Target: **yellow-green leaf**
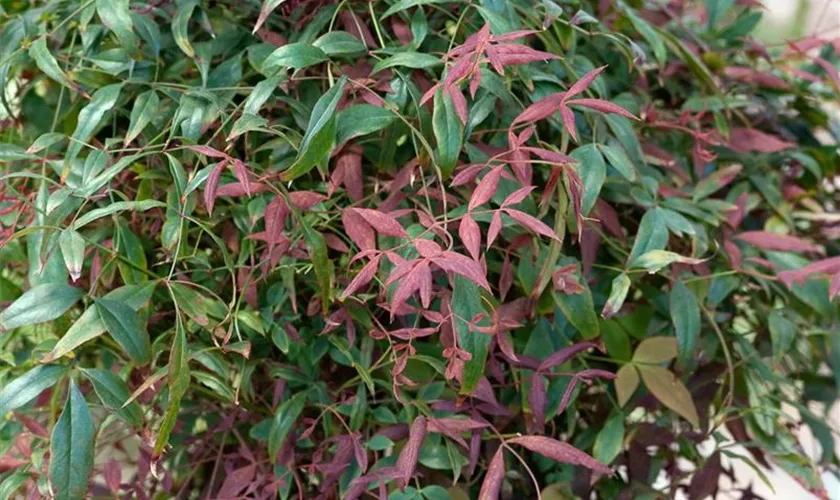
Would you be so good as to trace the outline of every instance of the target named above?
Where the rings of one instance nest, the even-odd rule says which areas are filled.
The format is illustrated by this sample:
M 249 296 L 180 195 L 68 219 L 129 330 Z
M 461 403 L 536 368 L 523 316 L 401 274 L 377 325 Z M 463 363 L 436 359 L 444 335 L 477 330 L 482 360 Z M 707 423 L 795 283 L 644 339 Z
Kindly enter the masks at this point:
M 674 411 L 686 419 L 695 427 L 699 427 L 699 419 L 695 405 L 689 392 L 682 382 L 670 371 L 661 367 L 650 365 L 637 366 L 645 385 L 656 398 L 665 406 Z

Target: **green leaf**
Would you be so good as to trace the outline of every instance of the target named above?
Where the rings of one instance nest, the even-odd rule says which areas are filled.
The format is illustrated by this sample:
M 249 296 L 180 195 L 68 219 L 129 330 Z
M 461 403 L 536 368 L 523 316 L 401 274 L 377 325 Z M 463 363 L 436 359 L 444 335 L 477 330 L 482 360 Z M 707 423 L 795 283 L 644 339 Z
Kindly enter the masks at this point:
M 334 273 L 334 266 L 328 255 L 328 251 L 325 240 L 322 234 L 313 229 L 306 223 L 302 224 L 304 232 L 304 239 L 311 252 L 312 257 L 312 261 L 318 284 L 318 288 L 321 298 L 322 311 L 326 316 L 331 300 L 331 291 L 333 287 Z
M 59 236 L 59 244 L 65 265 L 74 283 L 81 275 L 83 264 L 85 248 L 85 239 L 78 232 L 71 229 L 64 229 Z
M 138 96 L 131 111 L 129 128 L 124 141 L 125 145 L 131 143 L 143 130 L 152 120 L 156 114 L 160 113 L 160 100 L 155 90 L 150 90 L 143 93 Z
M 641 35 L 652 49 L 655 57 L 660 66 L 664 66 L 667 61 L 667 52 L 664 40 L 651 25 L 647 21 L 636 14 L 634 10 L 630 8 L 626 8 L 625 13 L 632 23 L 637 32 Z
M 127 201 L 115 202 L 105 207 L 92 210 L 76 220 L 73 225 L 74 229 L 79 229 L 87 224 L 96 220 L 122 211 L 131 210 L 142 212 L 154 208 L 168 206 L 164 202 L 150 199 L 139 201 Z
M 731 182 L 733 178 L 737 177 L 743 169 L 743 166 L 739 164 L 733 164 L 719 169 L 699 181 L 693 191 L 692 199 L 696 202 L 703 199 L 716 192 L 723 187 Z
M 20 488 L 22 486 L 31 480 L 30 472 L 23 470 L 18 470 L 4 479 L 0 484 L 0 498 L 6 499 L 19 498 L 14 495 Z
M 625 300 L 629 290 L 631 282 L 627 274 L 625 273 L 621 273 L 613 279 L 611 286 L 610 294 L 602 310 L 601 316 L 605 318 L 610 318 L 620 310 Z
M 272 462 L 276 459 L 278 453 L 296 421 L 304 409 L 307 399 L 308 391 L 303 391 L 296 394 L 277 407 L 269 435 L 268 444 L 269 455 Z
M 271 96 L 281 83 L 286 80 L 286 76 L 281 73 L 277 74 L 259 82 L 248 96 L 245 101 L 243 108 L 243 113 L 249 113 L 254 115 L 258 115 L 260 109 Z
M 438 148 L 437 153 L 438 164 L 444 179 L 449 178 L 457 163 L 462 145 L 463 135 L 463 125 L 455 110 L 451 97 L 439 89 L 434 96 L 433 129 Z
M 707 0 L 706 5 L 707 22 L 708 30 L 710 31 L 714 30 L 720 18 L 732 7 L 734 0 Z
M 131 395 L 127 385 L 113 373 L 108 370 L 96 368 L 80 368 L 80 370 L 92 383 L 95 391 L 104 406 L 114 411 L 119 417 L 138 429 L 142 424 L 143 418 L 143 414 L 139 405 L 135 402 L 125 405 Z
M 270 74 L 281 68 L 289 68 L 297 70 L 318 64 L 327 60 L 327 54 L 319 48 L 309 44 L 301 42 L 297 42 L 284 45 L 274 50 L 264 61 L 261 69 L 263 73 Z
M 65 139 L 66 135 L 62 133 L 57 133 L 53 132 L 51 133 L 46 133 L 39 136 L 26 151 L 27 154 L 36 154 L 52 146 Z
M 789 350 L 796 336 L 797 329 L 795 324 L 786 317 L 783 309 L 773 309 L 768 316 L 768 325 L 772 342 L 773 356 L 775 362 L 779 363 Z
M 41 361 L 47 362 L 65 355 L 84 343 L 97 337 L 106 331 L 105 325 L 99 316 L 97 310 L 95 306 L 87 309 L 76 321 L 58 342 L 48 356 Z M 118 288 L 107 294 L 104 298 L 119 302 L 135 310 L 140 309 L 149 301 L 156 286 L 156 282 L 148 282 L 141 285 L 129 285 Z
M 641 365 L 638 369 L 646 386 L 654 396 L 665 406 L 679 414 L 691 423 L 695 428 L 699 427 L 699 419 L 696 408 L 689 392 L 683 384 L 673 373 L 662 367 L 650 365 Z
M 3 418 L 6 414 L 23 406 L 37 397 L 40 393 L 56 384 L 66 372 L 66 367 L 57 365 L 38 365 L 13 380 L 6 382 L 0 394 L 0 418 Z
M 113 84 L 102 87 L 94 93 L 89 103 L 79 112 L 76 129 L 72 135 L 65 159 L 65 164 L 68 164 L 77 157 L 83 146 L 90 138 L 100 123 L 105 114 L 113 108 L 119 98 L 122 87 L 122 83 L 118 84 Z
M 338 113 L 337 118 L 337 144 L 341 144 L 352 138 L 377 132 L 385 128 L 393 122 L 397 117 L 394 112 L 384 108 L 368 104 L 359 104 L 346 109 Z
M 27 291 L 0 314 L 0 332 L 10 330 L 26 325 L 42 323 L 53 320 L 63 315 L 84 294 L 81 290 L 67 284 L 57 283 L 46 283 L 34 287 Z
M 159 455 L 167 445 L 172 431 L 177 421 L 182 399 L 189 386 L 190 378 L 190 372 L 188 364 L 188 357 L 186 335 L 180 315 L 176 315 L 175 333 L 170 353 L 168 367 L 168 381 L 169 395 L 166 409 L 154 446 L 155 455 Z
M 592 295 L 587 283 L 578 270 L 575 270 L 575 276 L 583 288 L 583 292 L 571 294 L 553 291 L 554 303 L 571 325 L 580 332 L 581 336 L 585 339 L 592 339 L 599 336 L 600 324 L 594 307 Z
M 672 288 L 669 297 L 670 314 L 675 328 L 680 362 L 685 363 L 692 359 L 700 329 L 700 311 L 697 299 L 691 290 L 681 281 L 677 281 Z
M 708 89 L 718 95 L 722 93 L 716 82 L 714 76 L 699 56 L 685 45 L 683 41 L 670 32 L 654 27 L 653 29 L 659 34 L 671 51 L 680 57 L 694 74 L 696 78 L 702 82 Z
M 65 72 L 61 69 L 56 60 L 47 47 L 47 36 L 39 36 L 29 48 L 28 52 L 30 57 L 34 60 L 38 68 L 50 78 L 70 89 L 75 91 L 76 87 L 70 80 Z
M 88 485 L 88 478 L 93 468 L 94 454 L 94 438 L 95 428 L 90 412 L 83 396 L 76 386 L 75 382 L 71 380 L 66 404 L 52 432 L 50 439 L 50 452 L 49 475 L 53 491 L 57 500 L 84 500 Z
M 596 144 L 587 144 L 577 148 L 569 155 L 578 162 L 578 171 L 584 187 L 584 192 L 581 211 L 582 215 L 588 215 L 597 200 L 606 176 L 606 165 L 603 157 Z
M 131 52 L 136 53 L 138 41 L 137 37 L 134 33 L 132 19 L 129 7 L 129 0 L 96 0 L 96 10 L 103 24 L 111 30 L 117 37 L 124 48 Z
M 668 241 L 668 230 L 660 208 L 654 208 L 647 211 L 642 217 L 630 255 L 627 262 L 629 267 L 634 267 L 638 258 L 652 250 L 663 249 L 666 245 Z
M 633 361 L 637 363 L 643 363 L 656 364 L 669 361 L 677 357 L 677 340 L 672 337 L 665 337 L 659 336 L 644 339 L 638 346 L 634 352 Z
M 453 0 L 398 0 L 382 14 L 380 20 L 409 8 L 423 5 L 442 4 L 459 3 Z
M 195 52 L 189 40 L 188 28 L 190 19 L 196 6 L 199 4 L 198 0 L 187 0 L 179 5 L 172 20 L 172 32 L 175 42 L 182 51 L 190 58 L 194 57 Z
M 638 372 L 634 366 L 629 364 L 624 364 L 618 371 L 614 380 L 618 403 L 620 407 L 623 407 L 629 400 L 637 389 L 640 381 Z
M 454 279 L 454 283 L 451 306 L 455 331 L 458 337 L 458 343 L 460 348 L 470 353 L 472 358 L 466 361 L 460 390 L 461 394 L 469 394 L 473 392 L 484 375 L 484 369 L 491 337 L 480 332 L 471 330 L 469 322 L 479 314 L 485 312 L 481 303 L 481 292 L 475 283 L 457 274 Z M 477 326 L 489 326 L 486 313 Z
M 636 261 L 634 267 L 645 269 L 652 273 L 657 272 L 664 267 L 676 262 L 695 265 L 703 261 L 702 259 L 698 259 L 682 256 L 674 252 L 663 250 L 650 250 L 639 257 Z
M 142 321 L 136 311 L 124 303 L 107 299 L 95 299 L 95 306 L 101 320 L 112 337 L 135 362 L 146 365 L 151 359 L 151 347 L 148 334 Z
M 312 43 L 314 47 L 321 49 L 327 56 L 357 54 L 366 52 L 366 46 L 356 37 L 345 31 L 333 31 L 325 34 Z
M 305 174 L 318 164 L 326 162 L 335 144 L 336 128 L 336 115 L 335 111 L 341 98 L 343 89 L 347 80 L 345 75 L 338 82 L 319 98 L 312 110 L 306 132 L 301 142 L 300 148 L 294 164 L 282 174 L 282 180 L 290 181 Z
M 405 67 L 413 69 L 428 69 L 443 64 L 439 58 L 432 55 L 423 53 L 409 51 L 407 52 L 400 52 L 379 61 L 372 69 L 371 74 L 374 74 L 389 68 L 396 67 Z
M 624 177 L 630 181 L 634 181 L 636 178 L 636 172 L 634 166 L 622 147 L 617 144 L 608 144 L 610 145 L 599 144 L 598 147 L 607 159 L 610 165 L 614 168 Z
M 622 451 L 625 432 L 624 423 L 624 415 L 620 412 L 613 412 L 606 422 L 604 426 L 597 435 L 593 449 L 593 457 L 600 462 L 607 464 L 611 463 L 619 454 Z

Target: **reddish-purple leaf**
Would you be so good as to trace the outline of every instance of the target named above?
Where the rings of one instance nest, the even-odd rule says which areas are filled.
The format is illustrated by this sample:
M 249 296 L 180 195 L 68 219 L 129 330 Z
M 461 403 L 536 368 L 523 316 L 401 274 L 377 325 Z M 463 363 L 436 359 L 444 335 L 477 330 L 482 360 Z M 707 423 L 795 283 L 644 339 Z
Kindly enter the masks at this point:
M 466 124 L 468 117 L 468 107 L 466 99 L 460 89 L 454 86 L 448 87 L 444 90 L 448 93 L 452 100 L 453 106 L 457 115 L 463 124 Z
M 508 196 L 502 203 L 501 207 L 506 207 L 517 204 L 523 201 L 535 188 L 535 186 L 525 186 L 515 191 Z
M 381 256 L 380 255 L 376 255 L 364 266 L 354 278 L 344 291 L 340 297 L 340 300 L 345 300 L 362 287 L 368 284 L 376 274 Z
M 502 222 L 500 214 L 498 210 L 494 212 L 488 231 L 487 238 L 487 247 L 489 248 L 493 243 L 497 237 L 501 230 L 502 226 Z
M 554 239 L 559 240 L 555 232 L 547 225 L 535 217 L 520 211 L 508 208 L 504 210 L 507 214 L 521 225 L 538 234 Z
M 570 98 L 583 92 L 587 89 L 604 69 L 606 69 L 606 66 L 602 66 L 587 73 L 571 86 L 566 93 L 566 98 Z
M 112 493 L 116 494 L 119 492 L 121 485 L 121 469 L 117 461 L 113 458 L 111 458 L 103 465 L 103 474 L 108 488 Z
M 289 201 L 297 208 L 301 210 L 308 210 L 317 204 L 325 200 L 327 198 L 322 194 L 311 191 L 298 191 L 294 192 L 289 192 Z
M 754 129 L 740 128 L 733 128 L 730 132 L 730 139 L 727 146 L 734 151 L 743 153 L 752 152 L 773 153 L 796 146 L 790 142 L 784 141 L 776 136 Z
M 217 194 L 219 181 L 223 171 L 228 162 L 229 161 L 225 159 L 216 164 L 211 171 L 205 183 L 204 196 L 204 202 L 209 214 L 212 213 L 213 208 Z
M 445 251 L 438 257 L 432 259 L 438 266 L 447 271 L 453 272 L 465 277 L 490 292 L 490 287 L 481 264 L 463 255 L 450 251 Z
M 491 46 L 487 48 L 486 53 L 489 59 L 497 61 L 502 67 L 506 66 L 526 64 L 531 62 L 542 61 L 559 58 L 556 55 L 536 50 L 524 45 L 507 43 Z
M 720 482 L 720 477 L 722 473 L 721 455 L 720 451 L 715 451 L 706 461 L 701 468 L 694 473 L 691 480 L 687 491 L 689 500 L 700 500 L 711 497 L 715 499 Z
M 264 218 L 266 234 L 266 239 L 271 247 L 280 239 L 285 225 L 285 220 L 288 213 L 288 208 L 283 197 L 278 195 L 267 206 L 264 214 Z
M 577 132 L 574 111 L 570 109 L 565 103 L 560 106 L 559 110 L 564 126 L 564 127 L 574 141 L 577 142 Z
M 490 463 L 477 500 L 498 500 L 505 474 L 504 465 L 503 446 L 500 446 L 494 455 Z
M 342 212 L 342 224 L 347 235 L 361 250 L 371 250 L 376 248 L 376 235 L 371 225 L 367 223 L 363 217 L 354 211 L 349 209 Z
M 460 220 L 459 231 L 459 235 L 465 247 L 473 258 L 473 259 L 477 260 L 479 259 L 481 239 L 481 232 L 479 226 L 469 214 L 467 214 Z
M 537 453 L 561 463 L 566 463 L 574 465 L 583 466 L 599 474 L 612 475 L 612 470 L 586 453 L 566 443 L 561 442 L 551 438 L 542 436 L 524 436 L 510 439 L 509 443 L 517 444 Z
M 513 283 L 514 277 L 513 269 L 508 255 L 506 253 L 503 263 L 499 279 L 499 287 L 500 297 L 503 302 Z
M 439 418 L 441 419 L 430 418 L 428 421 L 428 431 L 435 433 L 442 434 L 462 445 L 464 448 L 468 448 L 466 441 L 458 434 L 486 428 L 488 424 L 479 422 L 471 419 L 447 418 Z
M 821 57 L 816 57 L 813 61 L 817 64 L 827 73 L 835 88 L 840 93 L 840 71 L 831 63 Z
M 533 417 L 533 424 L 530 428 L 532 432 L 541 433 L 544 431 L 545 423 L 546 389 L 543 378 L 539 372 L 534 372 L 531 378 L 531 385 L 528 396 L 529 403 Z
M 415 291 L 419 289 L 422 283 L 423 265 L 428 269 L 428 262 L 423 260 L 413 266 L 405 275 L 399 283 L 392 296 L 391 305 L 391 316 L 393 317 L 398 310 L 402 307 Z
M 233 169 L 235 177 L 239 180 L 240 184 L 244 187 L 245 192 L 249 197 L 251 194 L 251 184 L 249 176 L 249 172 L 245 163 L 238 159 L 233 159 Z
M 515 118 L 512 125 L 520 123 L 538 121 L 549 117 L 556 111 L 563 102 L 566 97 L 566 93 L 563 92 L 550 95 L 533 104 L 527 108 Z
M 751 84 L 755 84 L 763 87 L 781 90 L 786 90 L 790 89 L 789 84 L 784 80 L 774 75 L 748 67 L 736 66 L 732 66 L 724 69 L 724 73 L 729 78 Z
M 540 364 L 539 371 L 545 371 L 560 365 L 564 363 L 579 353 L 590 348 L 599 348 L 599 345 L 593 342 L 581 342 L 559 350 L 543 360 Z
M 381 234 L 389 236 L 408 238 L 408 235 L 394 216 L 376 210 L 357 208 L 350 209 L 359 215 L 372 227 Z
M 471 197 L 467 209 L 472 210 L 479 206 L 480 206 L 489 201 L 496 192 L 501 176 L 503 167 L 493 167 L 481 180 L 474 191 Z
M 225 480 L 215 498 L 224 499 L 239 498 L 239 494 L 249 486 L 251 485 L 256 473 L 256 464 L 250 464 L 233 471 L 226 476 Z
M 566 102 L 567 105 L 576 105 L 586 107 L 604 113 L 609 113 L 618 114 L 633 119 L 638 119 L 636 116 L 623 108 L 615 104 L 605 100 L 599 99 L 594 99 L 582 98 L 569 101 Z
M 401 489 L 404 489 L 410 479 L 413 477 L 419 457 L 419 453 L 427 432 L 427 425 L 426 418 L 422 416 L 418 416 L 414 421 L 410 428 L 408 441 L 400 453 L 397 460 L 396 467 L 399 477 L 397 483 Z
M 364 446 L 361 440 L 361 437 L 358 433 L 354 434 L 352 439 L 353 447 L 354 457 L 360 469 L 363 473 L 367 470 L 368 466 L 368 458 L 367 451 Z
M 835 273 L 830 282 L 829 293 L 829 299 L 832 300 L 836 297 L 839 292 L 840 294 L 840 273 Z
M 747 231 L 735 235 L 735 238 L 753 246 L 767 250 L 791 252 L 812 252 L 823 253 L 823 247 L 794 236 L 778 234 L 764 231 Z
M 431 240 L 423 238 L 418 238 L 413 241 L 413 243 L 418 252 L 422 257 L 429 258 L 439 255 L 443 250 L 438 244 Z
M 338 157 L 336 161 L 336 168 L 331 179 L 335 185 L 343 184 L 347 193 L 353 201 L 357 202 L 364 197 L 362 169 L 362 158 L 361 151 L 355 147 L 351 147 L 344 150 Z
M 818 274 L 828 274 L 833 275 L 840 272 L 840 257 L 831 257 L 813 263 L 798 269 L 782 271 L 777 274 L 778 278 L 790 288 L 794 282 L 804 283 L 811 275 Z
M 424 260 L 416 268 L 419 275 L 419 292 L 421 300 L 421 304 L 424 309 L 428 309 L 430 307 L 433 284 L 431 271 L 429 262 Z
M 209 146 L 197 145 L 191 146 L 186 146 L 186 148 L 212 158 L 220 158 L 230 160 L 230 156 L 225 153 L 218 150 Z

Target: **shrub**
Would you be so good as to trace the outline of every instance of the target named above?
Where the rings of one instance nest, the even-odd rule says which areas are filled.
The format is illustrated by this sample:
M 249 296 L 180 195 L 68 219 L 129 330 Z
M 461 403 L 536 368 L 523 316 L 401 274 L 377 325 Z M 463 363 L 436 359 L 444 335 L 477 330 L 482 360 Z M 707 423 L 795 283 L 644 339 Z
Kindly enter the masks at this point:
M 823 102 L 837 98 L 840 43 L 816 38 L 766 47 L 749 37 L 762 15 L 753 0 L 697 2 L 560 0 L 463 2 L 446 0 L 237 2 L 92 0 L 84 2 L 3 2 L 0 65 L 5 86 L 0 151 L 0 303 L 0 381 L 0 494 L 151 498 L 483 498 L 647 498 L 714 495 L 730 461 L 783 468 L 811 491 L 825 496 L 820 473 L 839 470 L 832 427 L 817 413 L 836 400 L 840 384 L 839 247 L 833 196 L 839 126 Z M 807 426 L 821 444 L 821 456 L 807 457 L 796 439 L 799 426 Z

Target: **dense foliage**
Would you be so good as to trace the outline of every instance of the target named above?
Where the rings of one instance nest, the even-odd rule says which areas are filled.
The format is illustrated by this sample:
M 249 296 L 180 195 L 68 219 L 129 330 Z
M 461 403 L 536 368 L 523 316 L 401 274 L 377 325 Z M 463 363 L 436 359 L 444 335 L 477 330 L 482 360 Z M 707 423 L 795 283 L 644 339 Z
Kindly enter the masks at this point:
M 3 0 L 0 4 L 0 76 L 4 85 L 0 143 L 0 497 L 275 498 L 573 498 L 702 498 L 714 494 L 732 462 L 781 467 L 813 493 L 825 496 L 821 473 L 838 473 L 834 430 L 820 413 L 837 399 L 840 386 L 840 247 L 834 196 L 840 128 L 828 105 L 840 92 L 840 41 L 814 38 L 764 47 L 749 36 L 761 18 L 759 2 L 748 0 L 379 0 L 375 1 Z M 821 455 L 811 459 L 797 442 L 800 427 L 807 426 L 821 445 Z

